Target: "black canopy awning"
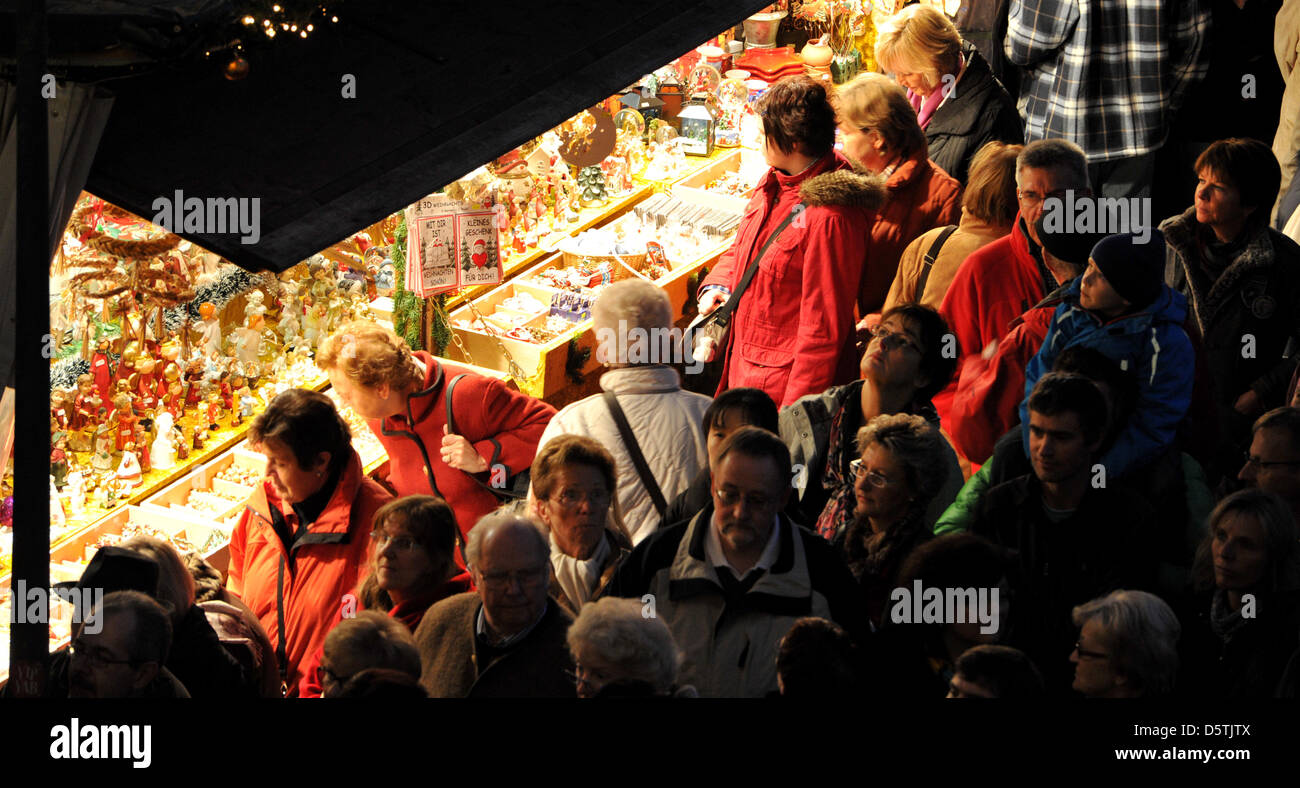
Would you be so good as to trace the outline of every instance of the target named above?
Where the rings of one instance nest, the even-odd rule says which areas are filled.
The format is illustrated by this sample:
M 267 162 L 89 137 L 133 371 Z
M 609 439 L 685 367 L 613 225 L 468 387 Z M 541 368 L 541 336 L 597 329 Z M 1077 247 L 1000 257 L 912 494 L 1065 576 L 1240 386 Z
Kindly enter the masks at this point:
M 279 271 L 377 221 L 621 89 L 763 7 L 762 0 L 558 0 L 550 3 L 352 0 L 336 24 L 325 25 L 306 40 L 288 40 L 246 50 L 251 71 L 240 81 L 225 80 L 218 62 L 200 59 L 105 83 L 117 96 L 85 188 L 145 218 L 153 218 L 155 200 L 181 191 L 186 198 L 259 198 L 261 234 L 256 243 L 242 243 L 240 233 L 206 234 L 175 228 L 180 234 L 246 268 Z M 355 98 L 344 97 L 345 83 L 355 86 Z

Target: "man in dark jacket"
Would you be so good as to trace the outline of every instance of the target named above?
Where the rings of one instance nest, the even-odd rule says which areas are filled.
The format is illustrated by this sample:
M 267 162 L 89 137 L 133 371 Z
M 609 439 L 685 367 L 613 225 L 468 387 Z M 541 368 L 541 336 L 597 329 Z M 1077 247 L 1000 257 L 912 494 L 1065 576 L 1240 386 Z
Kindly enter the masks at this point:
M 1160 224 L 1167 243 L 1166 282 L 1186 296 L 1192 313 L 1191 328 L 1200 334 L 1213 386 L 1219 424 L 1220 447 L 1210 476 L 1234 475 L 1240 467 L 1241 452 L 1246 448 L 1253 420 L 1267 410 L 1281 405 L 1296 361 L 1283 355 L 1289 341 L 1300 336 L 1300 245 L 1268 226 L 1268 214 L 1280 184 L 1280 168 L 1269 147 L 1255 140 L 1232 139 L 1215 142 L 1196 160 L 1198 183 L 1193 208 Z
M 540 530 L 523 517 L 503 512 L 486 516 L 471 530 L 464 554 L 478 592 L 460 594 L 438 602 L 427 611 L 415 633 L 422 668 L 421 684 L 431 697 L 575 697 L 575 687 L 568 675 L 574 668 L 565 637 L 572 618 L 548 598 L 550 546 Z
M 789 449 L 773 433 L 750 426 L 733 433 L 721 449 L 711 482 L 714 514 L 698 513 L 688 522 L 659 531 L 638 545 L 624 562 L 612 582 L 610 595 L 637 598 L 646 606 L 645 614 L 663 618 L 685 656 L 678 682 L 694 685 L 703 697 L 762 697 L 777 689 L 776 657 L 780 640 L 801 616 L 816 616 L 834 621 L 860 639 L 865 620 L 858 589 L 844 562 L 822 538 L 796 526 L 781 512 L 791 494 Z
M 1042 670 L 1050 690 L 1064 691 L 1072 676 L 1067 658 L 1075 631 L 1071 621 L 1071 608 L 1118 588 L 1146 588 L 1154 563 L 1146 529 L 1151 510 L 1139 496 L 1119 488 L 1094 484 L 1098 479 L 1093 464 L 1102 444 L 1107 416 L 1107 405 L 1098 387 L 1083 376 L 1053 372 L 1042 378 L 1029 400 L 1029 450 L 1034 471 L 991 488 L 981 501 L 971 531 L 1007 549 L 1012 559 L 1009 579 L 1015 601 L 1013 617 L 1003 642 L 1024 650 Z

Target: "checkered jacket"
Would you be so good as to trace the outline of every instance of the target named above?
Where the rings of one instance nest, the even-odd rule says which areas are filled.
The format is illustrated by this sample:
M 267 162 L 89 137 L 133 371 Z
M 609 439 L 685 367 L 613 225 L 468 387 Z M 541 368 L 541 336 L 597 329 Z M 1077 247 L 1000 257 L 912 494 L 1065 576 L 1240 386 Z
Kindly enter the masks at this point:
M 1026 141 L 1048 138 L 1066 138 L 1080 145 L 1093 163 L 1140 155 L 1155 150 L 1163 143 L 1173 114 L 1191 87 L 1205 76 L 1208 66 L 1204 44 L 1211 18 L 1208 0 L 1011 0 L 1005 52 L 1010 61 L 1023 67 L 1022 86 L 1018 107 L 1026 122 Z

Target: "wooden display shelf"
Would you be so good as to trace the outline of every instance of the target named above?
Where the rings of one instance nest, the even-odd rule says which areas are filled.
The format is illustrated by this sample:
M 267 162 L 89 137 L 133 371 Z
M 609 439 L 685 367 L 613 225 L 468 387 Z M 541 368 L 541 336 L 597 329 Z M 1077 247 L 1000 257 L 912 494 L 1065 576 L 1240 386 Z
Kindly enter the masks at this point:
M 583 209 L 579 214 L 579 221 L 566 229 L 564 237 L 571 238 L 587 230 L 619 217 L 632 207 L 655 191 L 654 182 L 643 182 L 638 187 L 614 201 L 598 207 Z M 510 260 L 503 268 L 503 284 L 557 250 L 560 239 L 553 239 L 551 243 L 545 244 L 522 257 Z M 483 296 L 499 285 L 486 285 L 458 291 L 449 296 L 446 309 L 450 310 L 469 300 Z
M 516 382 L 523 393 L 550 401 L 572 385 L 569 372 L 585 379 L 601 367 L 596 355 L 597 340 L 591 319 L 572 324 L 571 330 L 544 344 L 533 343 L 475 330 L 452 327 L 477 365 L 491 364 L 496 370 L 507 370 L 508 362 L 501 348 L 505 348 L 529 379 Z M 487 318 L 504 299 L 520 292 L 527 292 L 548 305 L 555 290 L 525 281 L 549 268 L 563 265 L 562 255 L 557 254 L 540 262 L 523 276 L 500 286 L 474 301 L 474 306 Z M 690 277 L 703 266 L 711 264 L 731 245 L 729 239 L 706 250 L 696 259 L 675 267 L 666 275 L 654 282 L 669 295 L 674 315 L 681 314 L 686 306 Z M 446 359 L 457 364 L 466 364 L 465 355 L 453 341 L 447 346 Z M 452 320 L 472 320 L 474 316 L 467 304 L 451 313 Z M 584 361 L 570 369 L 571 355 L 588 353 Z M 616 271 L 615 279 L 628 278 L 629 273 Z

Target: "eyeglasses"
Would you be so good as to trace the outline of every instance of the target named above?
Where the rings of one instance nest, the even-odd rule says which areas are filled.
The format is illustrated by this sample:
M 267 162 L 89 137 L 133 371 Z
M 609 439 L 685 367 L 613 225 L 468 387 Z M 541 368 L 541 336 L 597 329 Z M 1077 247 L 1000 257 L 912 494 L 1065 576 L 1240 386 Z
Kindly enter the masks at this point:
M 1027 205 L 1034 206 L 1043 203 L 1046 199 L 1054 197 L 1060 199 L 1064 198 L 1066 190 L 1058 190 L 1050 192 L 1045 195 L 1040 195 L 1035 192 L 1027 192 L 1017 189 L 1017 197 L 1019 201 Z
M 383 550 L 391 543 L 392 547 L 398 551 L 407 551 L 417 547 L 419 543 L 412 537 L 405 535 L 393 537 L 380 530 L 376 530 L 371 532 L 371 539 L 377 550 Z
M 113 659 L 109 650 L 102 648 L 93 648 L 79 638 L 69 643 L 70 655 L 74 658 L 83 660 L 96 667 L 101 667 L 109 665 L 133 665 L 140 664 L 141 660 L 123 659 Z
M 870 471 L 865 474 L 866 481 L 872 486 L 878 488 L 883 488 L 894 482 L 877 471 Z M 850 470 L 854 481 L 863 478 L 864 468 L 861 459 L 855 459 L 850 464 Z
M 1084 649 L 1081 641 L 1077 641 L 1073 649 L 1078 653 L 1080 659 L 1090 658 L 1093 659 L 1108 659 L 1109 655 L 1104 653 Z
M 600 671 L 596 671 L 577 663 L 573 671 L 566 670 L 565 675 L 578 687 L 585 685 L 593 689 L 597 689 L 610 681 L 610 677 Z
M 553 497 L 559 504 L 568 509 L 575 509 L 581 502 L 586 501 L 594 508 L 598 509 L 609 505 L 612 496 L 607 490 L 593 491 L 584 491 L 576 489 L 565 489 Z
M 325 685 L 327 679 L 338 684 L 344 684 L 349 677 L 340 676 L 327 667 L 323 664 L 317 666 L 316 673 L 318 682 L 321 686 Z
M 924 355 L 920 347 L 903 332 L 893 332 L 880 325 L 870 331 L 873 336 L 881 341 L 881 347 L 887 351 L 902 347 L 910 349 L 920 355 Z
M 1300 460 L 1280 461 L 1264 461 L 1245 452 L 1243 458 L 1245 464 L 1257 468 L 1267 468 L 1277 466 L 1300 466 Z
M 725 506 L 734 506 L 743 499 L 748 507 L 758 509 L 766 508 L 772 505 L 772 499 L 762 495 L 743 495 L 735 489 L 726 487 L 719 487 L 716 492 L 718 502 Z
M 546 578 L 547 565 L 543 564 L 533 568 L 514 572 L 481 572 L 481 578 L 485 586 L 498 590 L 507 589 L 516 581 L 522 589 L 533 589 Z

